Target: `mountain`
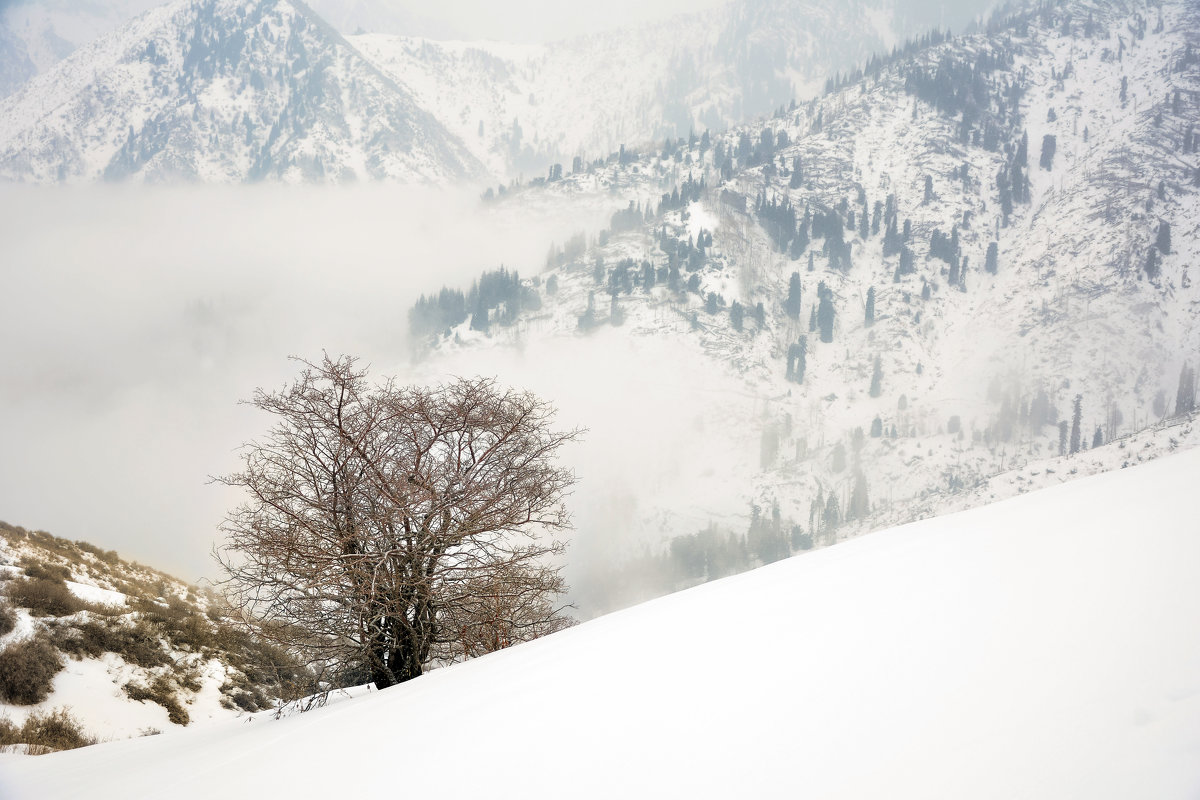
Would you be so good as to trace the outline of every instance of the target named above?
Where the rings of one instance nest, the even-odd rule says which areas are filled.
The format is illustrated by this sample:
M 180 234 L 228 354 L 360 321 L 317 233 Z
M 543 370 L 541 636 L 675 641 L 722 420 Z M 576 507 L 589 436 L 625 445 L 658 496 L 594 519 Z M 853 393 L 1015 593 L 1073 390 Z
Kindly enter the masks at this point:
M 1200 19 L 1195 4 L 1167 3 L 1150 10 L 1109 2 L 1069 2 L 995 19 L 987 31 L 936 43 L 853 74 L 835 91 L 762 121 L 713 136 L 678 139 L 649 153 L 618 152 L 549 181 L 503 190 L 494 202 L 504 206 L 575 196 L 609 197 L 615 209 L 608 229 L 555 247 L 543 271 L 516 289 L 431 298 L 413 310 L 413 332 L 439 362 L 460 370 L 476 351 L 496 365 L 509 343 L 528 358 L 600 364 L 607 353 L 629 374 L 669 370 L 690 388 L 688 404 L 650 405 L 634 413 L 679 436 L 669 449 L 679 457 L 605 505 L 634 509 L 619 527 L 643 531 L 642 541 L 674 537 L 664 568 L 684 582 L 713 576 L 717 555 L 743 567 L 854 534 L 1028 464 L 1073 471 L 1083 452 L 1171 418 L 1186 419 L 1193 407 L 1200 320 L 1192 269 L 1200 252 L 1200 139 L 1193 124 L 1200 81 Z
M 1200 540 L 1183 521 L 1194 514 L 1190 491 L 1200 477 L 1200 450 L 973 510 L 897 528 L 664 598 L 398 685 L 276 721 L 271 715 L 39 757 L 0 756 L 0 792 L 17 799 L 255 796 L 367 796 L 390 792 L 400 782 L 417 795 L 513 797 L 767 797 L 1188 798 L 1200 783 L 1200 645 L 1194 631 Z
M 0 7 L 0 64 L 19 63 L 17 70 L 0 67 L 0 98 L 11 94 L 37 73 L 46 71 L 79 47 L 117 29 L 142 12 L 162 4 L 161 0 L 31 0 L 15 0 Z
M 340 36 L 301 3 L 284 0 L 187 0 L 151 10 L 120 30 L 82 48 L 0 104 L 0 177 L 8 180 L 37 181 L 106 179 L 240 181 L 261 179 L 339 181 L 368 178 L 437 183 L 482 176 L 481 165 L 401 88 L 371 66 Z
M 863 63 L 875 53 L 886 53 L 913 33 L 913 18 L 897 19 L 892 3 L 862 0 L 831 5 L 813 0 L 741 0 L 720 7 L 644 25 L 624 27 L 545 45 L 446 42 L 379 34 L 349 37 L 370 60 L 411 90 L 416 98 L 498 175 L 539 174 L 552 162 L 570 164 L 575 156 L 588 160 L 624 145 L 636 147 L 706 129 L 718 131 L 819 93 L 828 76 Z
M 66 711 L 77 728 L 75 744 L 143 736 L 210 720 L 231 719 L 277 704 L 301 669 L 283 652 L 259 643 L 234 626 L 227 607 L 214 592 L 187 583 L 94 546 L 0 523 L 0 746 L 16 740 L 19 748 L 48 746 L 46 742 L 17 730 Z

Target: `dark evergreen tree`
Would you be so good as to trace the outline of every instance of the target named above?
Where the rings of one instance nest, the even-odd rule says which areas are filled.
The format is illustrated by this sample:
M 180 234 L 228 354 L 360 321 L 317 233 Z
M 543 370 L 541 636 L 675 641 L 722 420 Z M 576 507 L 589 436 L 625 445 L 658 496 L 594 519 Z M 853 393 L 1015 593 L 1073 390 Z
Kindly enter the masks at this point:
M 870 436 L 873 438 L 880 438 L 882 435 L 882 419 L 877 415 L 873 420 L 870 429 Z
M 882 370 L 881 367 L 881 357 L 877 355 L 874 361 L 873 371 L 869 393 L 871 397 L 879 397 L 881 393 Z
M 1047 133 L 1043 138 L 1040 162 L 1040 168 L 1048 171 L 1052 170 L 1053 160 L 1056 150 L 1056 136 Z
M 802 306 L 802 290 L 800 274 L 797 272 L 793 272 L 789 280 L 788 292 L 785 304 L 785 312 L 791 319 L 795 320 L 799 318 Z
M 864 323 L 866 327 L 872 326 L 875 320 L 875 304 L 876 292 L 874 287 L 870 287 L 867 294 Z
M 1177 391 L 1176 416 L 1182 416 L 1190 414 L 1195 410 L 1195 388 L 1196 384 L 1194 370 L 1186 362 L 1182 368 Z
M 1081 410 L 1082 396 L 1077 394 L 1074 400 L 1071 427 L 1070 432 L 1069 453 L 1073 455 L 1079 452 L 1081 443 Z
M 1101 427 L 1097 426 L 1095 430 L 1092 442 L 1092 448 L 1094 449 L 1103 445 L 1103 432 Z
M 825 343 L 831 343 L 833 339 L 833 334 L 835 313 L 832 301 L 832 292 L 823 281 L 819 283 L 818 291 L 819 305 L 817 311 L 817 324 L 820 330 L 821 341 Z
M 1144 267 L 1147 277 L 1152 280 L 1157 278 L 1160 273 L 1160 264 L 1157 249 L 1151 248 L 1148 253 L 1146 262 Z
M 924 188 L 924 196 L 923 203 L 926 204 L 930 203 L 934 198 L 932 176 L 927 174 L 925 177 Z
M 1159 251 L 1165 255 L 1170 253 L 1171 245 L 1171 237 L 1170 226 L 1168 222 L 1164 220 L 1160 220 L 1156 241 L 1156 245 Z
M 860 470 L 856 470 L 854 486 L 846 510 L 846 520 L 864 519 L 869 512 L 869 504 L 867 483 L 864 475 Z
M 986 253 L 985 262 L 985 270 L 989 273 L 996 274 L 998 270 L 998 243 L 994 241 L 989 243 Z
M 730 322 L 735 331 L 742 332 L 744 327 L 744 308 L 740 302 L 735 300 L 730 307 Z
M 1059 432 L 1059 447 L 1058 452 L 1060 456 L 1066 455 L 1069 429 L 1068 423 L 1064 420 L 1059 422 L 1058 426 Z
M 818 323 L 818 313 L 816 304 L 811 305 L 811 311 L 809 323 L 809 332 L 813 333 L 817 331 Z

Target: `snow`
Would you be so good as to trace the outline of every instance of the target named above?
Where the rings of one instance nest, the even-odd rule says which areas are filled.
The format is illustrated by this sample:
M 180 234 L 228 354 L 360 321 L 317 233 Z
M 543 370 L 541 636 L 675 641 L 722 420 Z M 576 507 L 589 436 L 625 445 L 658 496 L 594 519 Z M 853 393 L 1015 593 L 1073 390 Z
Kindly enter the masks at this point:
M 104 605 L 117 606 L 127 606 L 127 596 L 123 593 L 73 581 L 66 581 L 67 587 L 75 596 L 86 602 Z
M 401 686 L 276 721 L 271 715 L 41 757 L 0 755 L 0 794 L 11 798 L 281 796 L 372 796 L 402 786 L 415 796 L 563 797 L 763 797 L 1194 798 L 1200 782 L 1200 637 L 1194 624 L 1200 605 L 1195 569 L 1200 560 L 1191 490 L 1200 476 L 1200 451 L 1192 451 L 979 508 L 874 534 L 616 613 L 548 638 L 433 673 Z

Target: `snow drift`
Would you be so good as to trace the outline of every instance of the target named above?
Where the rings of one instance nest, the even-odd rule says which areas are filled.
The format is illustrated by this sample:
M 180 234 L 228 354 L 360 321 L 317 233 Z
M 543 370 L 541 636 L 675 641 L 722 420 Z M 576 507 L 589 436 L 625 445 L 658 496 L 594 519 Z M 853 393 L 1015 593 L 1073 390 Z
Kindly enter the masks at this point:
M 1200 545 L 1191 491 L 1200 475 L 1200 450 L 1091 478 L 984 507 L 878 533 L 616 613 L 546 639 L 433 673 L 403 685 L 279 721 L 267 716 L 47 756 L 0 758 L 0 796 L 19 798 L 372 796 L 402 788 L 406 795 L 452 797 L 1195 797 L 1200 785 L 1200 634 L 1198 630 Z

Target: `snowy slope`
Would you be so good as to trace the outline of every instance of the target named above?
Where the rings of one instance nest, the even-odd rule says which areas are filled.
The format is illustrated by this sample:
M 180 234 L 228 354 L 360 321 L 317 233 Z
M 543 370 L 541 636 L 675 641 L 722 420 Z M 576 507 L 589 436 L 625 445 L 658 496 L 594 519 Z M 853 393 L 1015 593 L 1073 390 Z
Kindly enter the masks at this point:
M 184 179 L 226 182 L 267 178 L 326 181 L 378 178 L 439 183 L 481 176 L 482 168 L 451 134 L 414 103 L 411 96 L 369 64 L 338 34 L 300 3 L 287 0 L 185 0 L 151 10 L 116 32 L 86 46 L 0 103 L 0 177 L 10 180 L 38 181 L 136 178 L 142 180 Z
M 705 128 L 720 130 L 817 94 L 830 74 L 862 64 L 871 54 L 886 52 L 913 32 L 894 18 L 891 4 L 865 0 L 832 4 L 807 0 L 743 0 L 712 9 L 641 26 L 621 28 L 545 45 L 516 46 L 489 42 L 445 42 L 376 34 L 349 37 L 367 57 L 412 91 L 416 98 L 499 176 L 538 175 L 553 161 L 569 166 L 576 155 L 589 160 L 624 145 L 638 147 Z
M 278 702 L 281 687 L 269 664 L 271 651 L 225 625 L 224 605 L 211 590 L 204 590 L 138 564 L 122 560 L 115 552 L 0 523 L 0 606 L 14 613 L 15 627 L 0 637 L 0 651 L 31 639 L 45 642 L 58 652 L 60 668 L 41 702 L 21 705 L 0 697 L 0 717 L 19 727 L 32 716 L 67 709 L 86 735 L 104 741 L 130 738 L 212 721 L 233 719 Z M 61 582 L 78 601 L 76 609 L 34 610 L 11 590 L 28 575 L 44 584 L 47 576 Z M 147 696 L 134 699 L 140 689 Z
M 1200 788 L 1200 641 L 1194 623 L 1200 603 L 1194 568 L 1200 561 L 1190 490 L 1200 478 L 1200 453 L 1194 451 L 967 512 L 898 528 L 664 598 L 388 690 L 280 721 L 262 715 L 253 720 L 40 757 L 0 758 L 0 790 L 13 798 L 278 796 L 371 796 L 403 786 L 414 795 L 469 797 L 758 797 L 1189 798 Z

